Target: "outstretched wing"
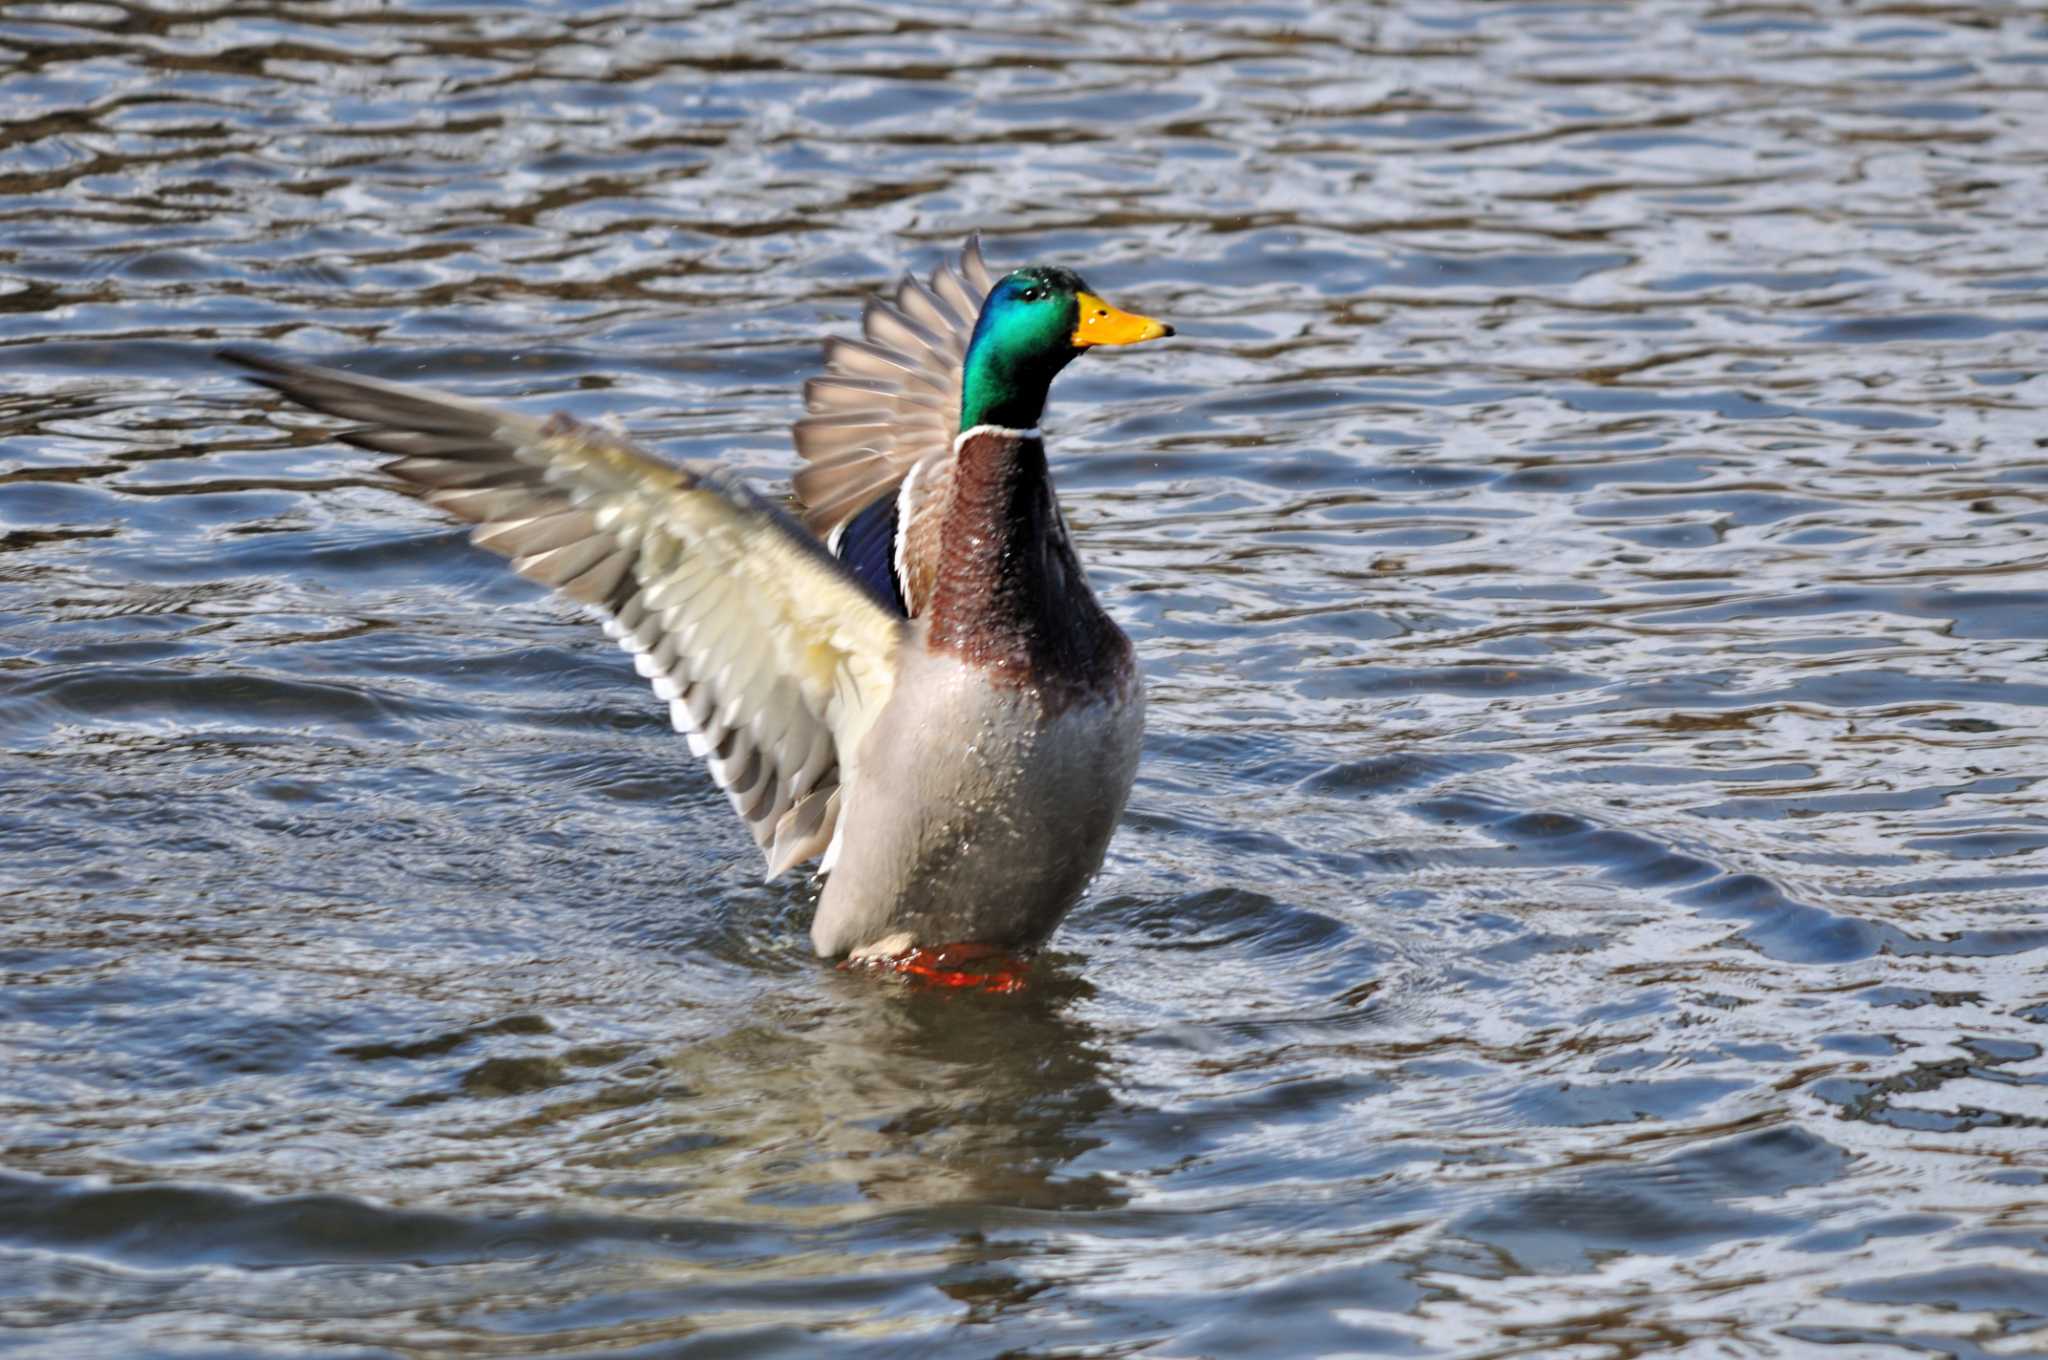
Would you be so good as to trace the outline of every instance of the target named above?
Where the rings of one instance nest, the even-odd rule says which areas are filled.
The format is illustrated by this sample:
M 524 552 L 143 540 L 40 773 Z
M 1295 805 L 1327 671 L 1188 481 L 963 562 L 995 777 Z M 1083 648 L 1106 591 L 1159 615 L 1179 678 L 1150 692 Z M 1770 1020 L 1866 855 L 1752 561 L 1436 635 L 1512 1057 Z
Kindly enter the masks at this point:
M 472 541 L 511 559 L 514 570 L 602 613 L 609 631 L 631 654 L 762 847 L 771 877 L 825 849 L 836 826 L 845 764 L 891 692 L 904 623 L 802 528 L 732 476 L 708 467 L 669 464 L 600 429 L 561 415 L 542 421 L 431 391 L 224 350 L 223 357 L 256 372 L 255 380 L 313 409 L 362 423 L 339 438 L 360 447 L 396 455 L 384 471 L 426 490 L 425 500 L 475 524 Z
M 926 284 L 906 275 L 893 300 L 871 299 L 863 315 L 864 340 L 830 339 L 825 350 L 826 373 L 805 383 L 806 415 L 793 426 L 796 448 L 805 465 L 794 476 L 794 489 L 808 527 L 824 538 L 883 494 L 894 493 L 914 466 L 948 460 L 958 427 L 962 364 L 982 303 L 995 282 L 982 258 L 978 236 L 965 245 L 957 267 L 940 265 Z

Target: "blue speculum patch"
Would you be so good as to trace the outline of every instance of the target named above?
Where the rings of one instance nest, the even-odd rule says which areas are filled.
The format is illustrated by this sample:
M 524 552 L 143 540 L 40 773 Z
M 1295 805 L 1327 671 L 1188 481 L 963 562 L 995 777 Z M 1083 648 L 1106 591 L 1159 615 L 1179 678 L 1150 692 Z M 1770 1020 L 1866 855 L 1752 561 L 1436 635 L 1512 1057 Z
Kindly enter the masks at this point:
M 837 555 L 859 578 L 870 586 L 900 614 L 907 617 L 908 610 L 894 566 L 898 524 L 898 504 L 896 491 L 892 491 L 876 499 L 846 522 L 837 546 Z

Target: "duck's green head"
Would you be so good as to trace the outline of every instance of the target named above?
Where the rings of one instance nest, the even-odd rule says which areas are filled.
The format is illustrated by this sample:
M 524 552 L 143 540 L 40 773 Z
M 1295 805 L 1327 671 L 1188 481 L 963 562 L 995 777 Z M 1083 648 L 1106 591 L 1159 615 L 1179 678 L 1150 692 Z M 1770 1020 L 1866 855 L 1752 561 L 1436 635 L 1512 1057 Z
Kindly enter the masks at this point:
M 1067 363 L 1092 346 L 1132 344 L 1175 334 L 1171 325 L 1118 310 L 1092 292 L 1075 272 L 1055 266 L 1033 266 L 1014 271 L 996 282 L 985 300 L 964 359 L 960 429 L 989 424 L 1018 429 L 1034 427 L 1040 418 L 1050 382 Z

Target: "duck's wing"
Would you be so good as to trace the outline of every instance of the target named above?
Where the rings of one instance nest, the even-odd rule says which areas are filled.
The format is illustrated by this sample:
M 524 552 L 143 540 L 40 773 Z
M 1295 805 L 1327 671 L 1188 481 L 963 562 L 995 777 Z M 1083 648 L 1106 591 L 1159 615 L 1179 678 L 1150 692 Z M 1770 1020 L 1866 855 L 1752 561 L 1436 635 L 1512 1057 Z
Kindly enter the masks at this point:
M 471 540 L 510 559 L 515 571 L 601 613 L 608 631 L 629 652 L 761 846 L 771 878 L 827 847 L 839 817 L 839 790 L 852 754 L 890 695 L 906 625 L 808 532 L 727 472 L 666 462 L 599 428 L 559 415 L 544 421 L 431 391 L 224 350 L 223 357 L 252 370 L 259 382 L 315 410 L 359 422 L 342 441 L 396 456 L 383 470 L 424 490 L 426 501 L 475 524 Z
M 906 276 L 892 300 L 870 299 L 863 316 L 864 340 L 833 338 L 825 346 L 825 373 L 805 384 L 806 415 L 795 423 L 794 440 L 803 464 L 794 476 L 794 489 L 808 527 L 823 538 L 900 486 L 911 469 L 949 459 L 958 429 L 962 363 L 983 301 L 994 284 L 975 237 L 968 241 L 956 266 L 941 264 L 926 283 Z
M 944 525 L 951 502 L 957 460 L 950 445 L 912 465 L 895 486 L 880 493 L 868 505 L 831 530 L 826 540 L 828 550 L 899 612 L 912 619 L 921 615 L 929 604 L 936 581 Z

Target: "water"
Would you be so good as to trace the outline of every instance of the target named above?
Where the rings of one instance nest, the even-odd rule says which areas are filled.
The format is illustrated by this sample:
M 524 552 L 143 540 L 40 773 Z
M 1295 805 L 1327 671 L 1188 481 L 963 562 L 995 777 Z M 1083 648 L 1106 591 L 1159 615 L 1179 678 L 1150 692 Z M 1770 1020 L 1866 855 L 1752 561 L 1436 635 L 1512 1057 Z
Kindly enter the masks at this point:
M 2048 26 L 2025 6 L 1315 5 L 493 7 L 8 5 L 0 23 L 0 1054 L 0 1324 L 9 1353 L 37 1357 L 896 1355 L 2012 1356 L 2048 1352 L 2048 819 L 2042 812 L 2048 640 L 2048 270 L 2041 249 Z M 1054 391 L 1055 468 L 1092 579 L 1139 646 L 1153 696 L 1145 766 L 1102 878 L 1018 997 L 913 993 L 809 958 L 803 884 L 760 885 L 753 845 L 606 640 L 209 355 L 228 341 L 626 425 L 663 450 L 785 479 L 796 386 L 866 292 L 978 229 L 995 263 L 1062 262 L 1182 338 L 1074 366 Z

